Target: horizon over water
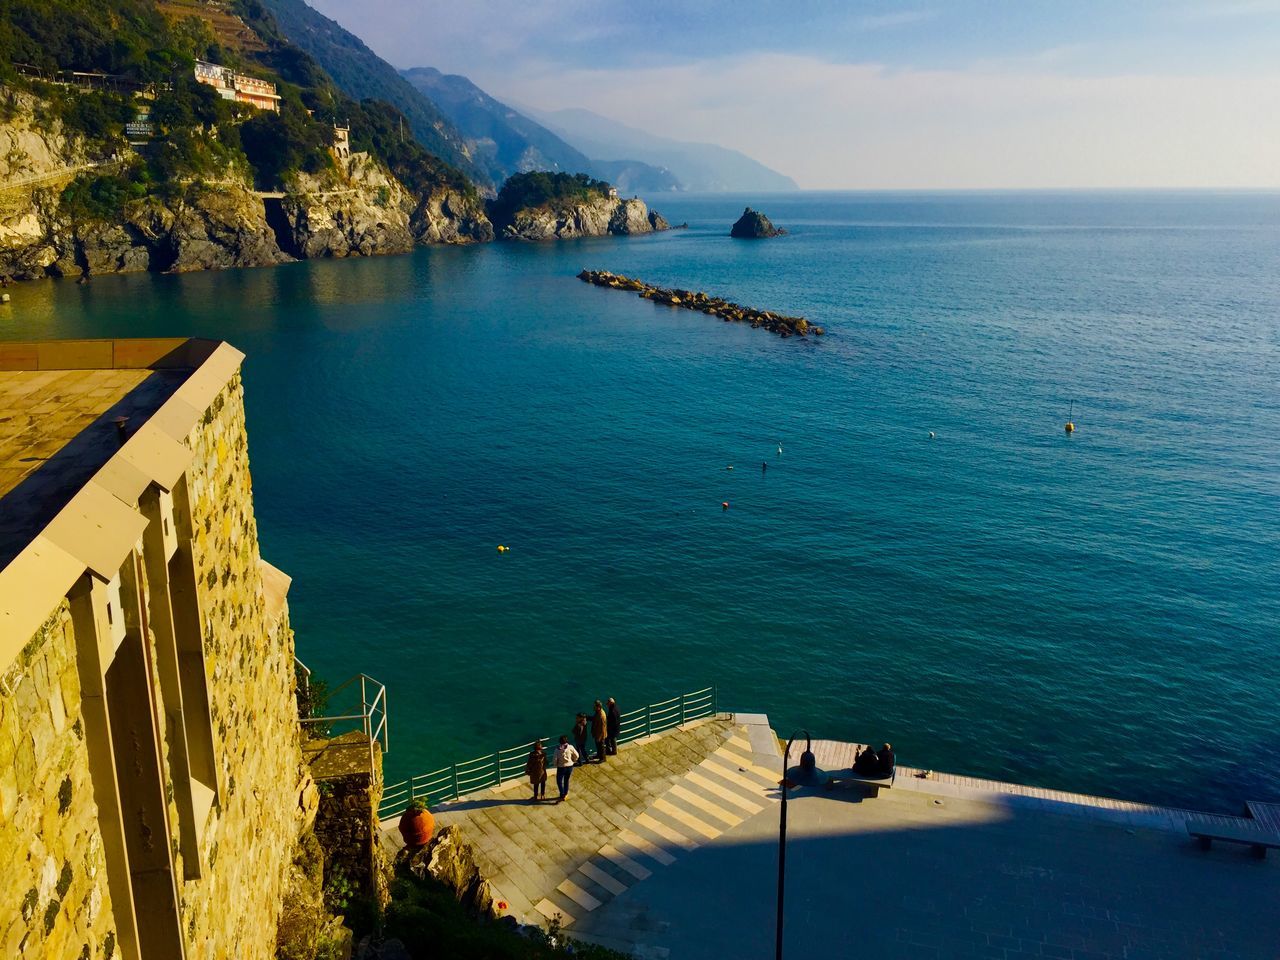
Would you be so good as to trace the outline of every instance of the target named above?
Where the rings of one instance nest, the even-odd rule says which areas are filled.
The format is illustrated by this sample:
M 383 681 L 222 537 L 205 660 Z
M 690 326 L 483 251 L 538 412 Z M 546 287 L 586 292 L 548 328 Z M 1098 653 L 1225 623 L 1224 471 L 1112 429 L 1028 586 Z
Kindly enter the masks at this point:
M 389 686 L 389 781 L 563 731 L 596 697 L 617 696 L 623 711 L 715 683 L 722 708 L 766 712 L 783 738 L 802 725 L 819 738 L 892 742 L 905 764 L 1123 798 L 1236 812 L 1245 798 L 1280 801 L 1280 538 L 1280 194 L 1249 191 L 967 191 L 661 196 L 654 206 L 690 229 L 646 237 L 418 250 L 410 255 L 181 276 L 139 275 L 17 285 L 0 321 L 0 338 L 192 335 L 225 338 L 243 351 L 250 456 L 263 557 L 294 577 L 289 599 L 299 658 L 334 684 L 362 670 Z M 576 281 L 583 266 L 725 296 L 751 306 L 808 316 L 828 337 L 791 340 Z M 791 233 L 775 241 L 730 241 L 727 229 L 748 202 Z

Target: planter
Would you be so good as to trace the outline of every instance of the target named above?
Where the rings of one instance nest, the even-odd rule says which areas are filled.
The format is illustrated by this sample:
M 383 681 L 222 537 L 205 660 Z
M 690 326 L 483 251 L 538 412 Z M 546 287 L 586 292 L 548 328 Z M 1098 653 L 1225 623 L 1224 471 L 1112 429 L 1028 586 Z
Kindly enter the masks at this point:
M 431 839 L 434 828 L 434 818 L 428 810 L 408 808 L 399 820 L 398 828 L 407 847 L 420 847 L 426 845 Z

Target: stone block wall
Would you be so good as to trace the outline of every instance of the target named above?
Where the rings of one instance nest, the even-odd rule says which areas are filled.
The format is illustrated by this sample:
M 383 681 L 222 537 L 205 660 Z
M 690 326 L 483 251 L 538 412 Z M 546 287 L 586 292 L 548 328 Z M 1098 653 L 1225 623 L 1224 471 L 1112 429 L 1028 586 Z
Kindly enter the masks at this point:
M 114 924 L 80 711 L 80 686 L 75 657 L 76 645 L 68 606 L 64 600 L 26 646 L 19 658 L 0 675 L 0 957 L 108 960 L 116 954 Z
M 294 691 L 294 645 L 286 608 L 273 618 L 268 609 L 259 568 L 259 547 L 253 505 L 242 385 L 238 374 L 216 398 L 187 441 L 195 456 L 187 473 L 194 535 L 193 555 L 204 623 L 204 649 L 220 794 L 203 846 L 204 876 L 180 885 L 180 907 L 190 956 L 217 960 L 266 960 L 274 955 L 276 926 L 289 867 L 305 815 L 298 796 L 304 779 Z
M 179 919 L 187 960 L 271 960 L 275 955 L 277 925 L 297 844 L 316 812 L 315 786 L 303 764 L 294 693 L 293 638 L 285 603 L 265 596 L 253 504 L 241 380 L 238 371 L 219 393 L 186 438 L 194 457 L 185 473 L 194 534 L 190 548 L 195 569 L 218 791 L 199 841 L 199 870 L 185 869 L 172 771 L 176 762 L 165 709 L 154 710 L 168 807 L 167 824 L 176 880 Z M 0 957 L 28 960 L 109 960 L 122 955 L 107 879 L 107 863 L 85 740 L 75 630 L 68 602 L 64 599 L 11 665 L 0 664 Z M 158 707 L 163 693 L 152 669 L 153 696 Z M 150 636 L 152 665 L 159 659 L 154 630 Z

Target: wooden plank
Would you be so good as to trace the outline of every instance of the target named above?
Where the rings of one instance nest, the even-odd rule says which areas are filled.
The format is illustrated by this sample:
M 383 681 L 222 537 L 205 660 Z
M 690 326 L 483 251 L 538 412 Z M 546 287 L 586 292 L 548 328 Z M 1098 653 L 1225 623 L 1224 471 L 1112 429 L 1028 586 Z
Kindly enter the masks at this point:
M 1268 803 L 1256 801 L 1246 801 L 1247 808 L 1252 816 L 1259 824 L 1267 829 L 1280 832 L 1280 804 Z

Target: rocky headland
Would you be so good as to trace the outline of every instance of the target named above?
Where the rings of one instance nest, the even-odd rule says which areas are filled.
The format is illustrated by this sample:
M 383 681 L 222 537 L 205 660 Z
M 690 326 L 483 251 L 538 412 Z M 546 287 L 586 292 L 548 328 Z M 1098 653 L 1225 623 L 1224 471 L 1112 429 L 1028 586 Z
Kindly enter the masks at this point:
M 774 226 L 767 216 L 747 206 L 742 215 L 731 227 L 730 236 L 734 238 L 749 239 L 758 239 L 775 237 L 787 234 L 785 230 Z
M 150 271 L 179 273 L 224 268 L 273 265 L 305 258 L 360 256 L 407 252 L 417 243 L 470 243 L 490 241 L 495 237 L 481 198 L 442 184 L 416 195 L 366 152 L 335 159 L 332 168 L 319 175 L 299 173 L 291 178 L 282 197 L 256 192 L 246 172 L 231 165 L 213 177 L 175 182 L 136 197 L 124 191 L 122 173 L 138 160 L 127 152 L 104 154 L 43 111 L 35 98 L 20 94 L 0 127 L 0 275 L 20 279 Z
M 584 270 L 577 275 L 580 280 L 598 286 L 635 292 L 641 297 L 657 303 L 693 310 L 719 317 L 725 322 L 749 323 L 753 328 L 762 327 L 785 338 L 792 336 L 825 335 L 825 328 L 809 323 L 805 317 L 787 315 L 748 307 L 701 292 L 658 287 L 639 280 L 605 271 Z
M 658 212 L 649 211 L 644 201 L 637 199 L 622 200 L 614 198 L 603 197 L 559 209 L 546 205 L 520 210 L 507 221 L 495 224 L 500 240 L 535 241 L 616 235 L 620 236 L 647 233 L 671 228 Z

